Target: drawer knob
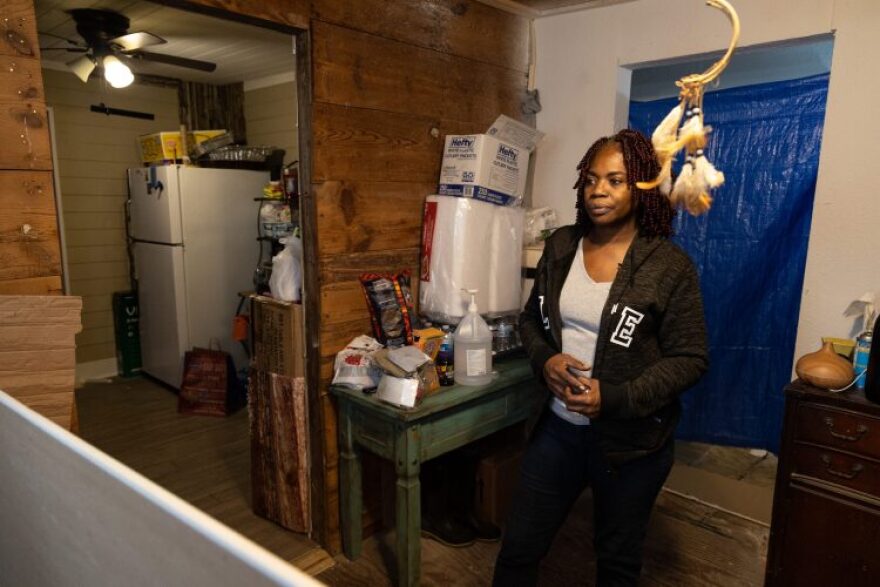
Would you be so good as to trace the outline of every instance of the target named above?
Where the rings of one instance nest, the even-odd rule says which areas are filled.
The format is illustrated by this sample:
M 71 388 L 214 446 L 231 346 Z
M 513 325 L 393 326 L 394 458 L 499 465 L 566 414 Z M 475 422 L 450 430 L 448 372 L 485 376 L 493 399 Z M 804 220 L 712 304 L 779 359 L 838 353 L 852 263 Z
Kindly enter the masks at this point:
M 859 424 L 856 428 L 856 435 L 850 435 L 834 431 L 834 419 L 829 416 L 824 418 L 824 423 L 828 426 L 830 434 L 835 438 L 851 442 L 859 441 L 868 431 L 868 427 L 864 424 Z
M 850 472 L 843 472 L 831 468 L 831 457 L 824 453 L 821 457 L 822 462 L 826 465 L 826 472 L 831 475 L 837 477 L 848 480 L 854 479 L 865 467 L 860 463 L 853 464 L 850 468 Z

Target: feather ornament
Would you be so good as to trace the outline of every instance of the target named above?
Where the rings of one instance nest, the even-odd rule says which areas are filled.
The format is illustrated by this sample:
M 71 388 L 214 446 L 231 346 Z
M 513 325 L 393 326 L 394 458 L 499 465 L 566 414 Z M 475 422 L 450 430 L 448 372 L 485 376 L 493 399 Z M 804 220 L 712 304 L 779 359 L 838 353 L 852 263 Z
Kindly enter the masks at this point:
M 698 171 L 696 157 L 688 157 L 687 161 L 682 168 L 680 175 L 677 179 L 670 195 L 670 199 L 673 204 L 682 207 L 695 216 L 705 213 L 711 207 L 712 199 L 708 192 L 708 187 L 705 177 Z
M 660 192 L 667 196 L 672 204 L 684 208 L 693 215 L 702 214 L 710 208 L 712 201 L 709 190 L 721 186 L 724 182 L 724 174 L 713 166 L 703 154 L 711 128 L 703 123 L 703 98 L 706 86 L 718 78 L 727 66 L 739 40 L 740 32 L 740 19 L 728 0 L 706 0 L 708 5 L 721 11 L 728 17 L 733 28 L 731 40 L 724 56 L 702 73 L 687 75 L 675 82 L 680 89 L 680 102 L 663 120 L 652 133 L 652 141 L 661 172 L 652 181 L 635 183 L 637 188 L 645 190 L 659 188 Z M 673 185 L 672 178 L 672 164 L 678 152 L 685 149 L 687 159 Z
M 671 173 L 671 167 L 675 154 L 681 147 L 678 141 L 677 132 L 684 113 L 684 103 L 680 102 L 676 107 L 671 110 L 657 127 L 652 134 L 652 142 L 662 170 L 652 182 L 637 182 L 636 186 L 640 189 L 648 190 L 659 186 L 661 193 L 668 195 L 672 186 Z
M 702 177 L 705 185 L 712 189 L 722 186 L 725 180 L 724 173 L 716 169 L 712 163 L 706 158 L 702 151 L 698 151 L 697 156 L 694 161 L 694 173 Z

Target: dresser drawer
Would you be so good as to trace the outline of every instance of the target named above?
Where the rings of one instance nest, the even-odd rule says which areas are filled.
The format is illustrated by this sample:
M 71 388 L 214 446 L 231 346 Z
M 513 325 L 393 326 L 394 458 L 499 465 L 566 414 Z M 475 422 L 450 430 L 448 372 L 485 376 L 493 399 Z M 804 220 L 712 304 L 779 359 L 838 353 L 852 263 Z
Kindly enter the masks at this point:
M 856 456 L 824 448 L 805 445 L 799 445 L 795 448 L 793 473 L 817 479 L 880 498 L 880 463 L 860 458 Z
M 844 450 L 880 460 L 880 419 L 865 415 L 812 405 L 802 404 L 798 408 L 797 418 L 796 441 L 803 441 Z

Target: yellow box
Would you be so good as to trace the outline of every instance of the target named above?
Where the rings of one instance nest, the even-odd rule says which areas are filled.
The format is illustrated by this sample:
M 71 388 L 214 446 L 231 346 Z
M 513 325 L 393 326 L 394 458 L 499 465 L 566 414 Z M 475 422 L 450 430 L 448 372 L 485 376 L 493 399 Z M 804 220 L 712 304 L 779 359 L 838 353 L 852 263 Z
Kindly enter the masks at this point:
M 413 331 L 418 340 L 416 344 L 421 351 L 430 357 L 432 361 L 436 361 L 444 336 L 444 332 L 438 328 L 433 328 L 417 329 Z
M 143 163 L 158 163 L 182 159 L 185 155 L 179 131 L 168 131 L 139 136 L 139 143 Z M 222 130 L 195 130 L 187 133 L 188 147 L 199 144 L 223 134 L 227 131 Z

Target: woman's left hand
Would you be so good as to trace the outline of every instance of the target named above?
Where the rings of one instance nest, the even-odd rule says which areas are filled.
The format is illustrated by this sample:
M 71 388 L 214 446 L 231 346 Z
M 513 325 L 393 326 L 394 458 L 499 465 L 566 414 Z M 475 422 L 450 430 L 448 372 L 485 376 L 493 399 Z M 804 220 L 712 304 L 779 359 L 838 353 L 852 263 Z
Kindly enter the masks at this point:
M 601 410 L 601 399 L 600 382 L 596 379 L 585 379 L 589 382 L 586 384 L 587 392 L 582 392 L 569 386 L 565 388 L 563 400 L 568 410 L 574 412 L 579 413 L 590 418 L 597 418 Z

